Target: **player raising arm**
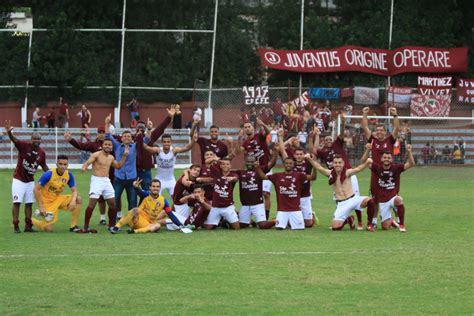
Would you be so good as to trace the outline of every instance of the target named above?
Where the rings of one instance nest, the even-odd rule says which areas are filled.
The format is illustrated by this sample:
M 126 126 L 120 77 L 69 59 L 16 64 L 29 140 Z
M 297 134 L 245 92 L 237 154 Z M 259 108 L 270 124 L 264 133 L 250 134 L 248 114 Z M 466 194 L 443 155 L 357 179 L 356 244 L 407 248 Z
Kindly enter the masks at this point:
M 367 167 L 372 161 L 369 157 L 366 162 L 354 168 L 348 169 L 345 166 L 343 157 L 335 153 L 333 160 L 333 166 L 332 170 L 324 168 L 316 161 L 307 156 L 307 160 L 311 163 L 313 167 L 325 176 L 329 178 L 329 183 L 333 188 L 336 198 L 337 206 L 333 218 L 331 226 L 333 230 L 341 230 L 345 224 L 349 224 L 350 228 L 354 230 L 354 217 L 348 215 L 355 209 L 367 208 L 367 213 L 368 217 L 367 228 L 368 231 L 374 231 L 372 224 L 372 220 L 374 215 L 375 205 L 374 199 L 364 196 L 355 195 L 353 189 L 350 177 L 358 173 Z

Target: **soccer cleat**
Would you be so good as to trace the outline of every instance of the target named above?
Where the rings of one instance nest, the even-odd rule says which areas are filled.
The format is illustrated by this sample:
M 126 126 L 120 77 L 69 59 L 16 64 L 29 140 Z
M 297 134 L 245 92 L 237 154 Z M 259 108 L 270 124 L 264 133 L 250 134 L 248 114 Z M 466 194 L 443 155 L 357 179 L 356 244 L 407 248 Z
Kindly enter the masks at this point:
M 189 234 L 193 232 L 192 228 L 196 228 L 195 227 L 194 225 L 182 225 L 184 226 L 180 226 L 181 233 L 182 232 L 186 234 Z
M 99 221 L 99 225 L 105 226 L 106 225 L 106 221 L 107 220 L 103 219 Z
M 93 229 L 79 229 L 81 230 L 77 231 L 77 233 L 82 234 L 96 234 L 97 232 L 97 230 Z
M 372 224 L 368 224 L 366 230 L 370 232 L 374 232 L 374 225 Z
M 69 228 L 69 232 L 74 232 L 76 233 L 81 230 L 77 225 L 73 227 L 71 227 Z
M 135 233 L 134 229 L 130 228 L 127 230 L 128 235 L 129 234 L 134 234 Z
M 395 221 L 394 221 L 392 217 L 390 224 L 391 227 L 394 228 L 399 228 L 400 225 Z
M 21 233 L 21 231 L 19 227 L 14 227 L 14 233 Z
M 25 226 L 24 232 L 32 233 L 36 233 L 38 231 L 36 230 L 31 227 L 26 228 Z
M 363 223 L 362 222 L 358 222 L 356 229 L 359 231 L 362 231 L 363 229 Z
M 350 216 L 347 218 L 347 222 L 350 228 L 350 230 L 354 230 L 355 227 L 354 222 L 354 216 L 350 215 L 352 216 Z
M 401 224 L 399 226 L 399 231 L 402 232 L 406 232 L 406 230 L 405 225 Z
M 111 234 L 116 234 L 120 231 L 119 227 L 113 226 L 114 227 L 109 227 L 108 230 Z

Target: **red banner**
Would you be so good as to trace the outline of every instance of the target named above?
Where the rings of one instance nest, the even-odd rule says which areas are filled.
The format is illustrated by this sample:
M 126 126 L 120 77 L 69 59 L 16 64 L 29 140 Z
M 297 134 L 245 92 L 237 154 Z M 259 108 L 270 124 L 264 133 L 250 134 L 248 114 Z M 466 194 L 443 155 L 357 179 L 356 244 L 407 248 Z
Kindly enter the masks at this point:
M 418 76 L 418 92 L 423 95 L 452 95 L 452 77 L 448 76 L 447 77 L 435 76 Z
M 357 71 L 386 76 L 391 76 L 402 73 L 415 72 L 448 73 L 467 72 L 467 48 L 437 48 L 406 46 L 391 50 L 367 48 L 355 46 L 344 46 L 330 49 L 308 50 L 279 50 L 259 48 L 258 51 L 263 65 L 270 68 L 298 72 L 334 72 Z
M 410 111 L 410 116 L 436 117 L 448 117 L 450 110 L 451 95 L 426 95 L 414 94 L 411 100 Z
M 461 103 L 470 104 L 474 104 L 474 79 L 463 79 L 459 78 L 457 81 L 457 101 Z

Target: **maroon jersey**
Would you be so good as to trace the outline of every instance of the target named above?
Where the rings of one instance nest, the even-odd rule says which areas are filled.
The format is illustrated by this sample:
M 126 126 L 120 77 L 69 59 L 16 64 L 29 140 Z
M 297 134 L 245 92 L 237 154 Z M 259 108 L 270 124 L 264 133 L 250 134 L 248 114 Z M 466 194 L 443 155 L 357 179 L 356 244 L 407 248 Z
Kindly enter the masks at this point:
M 18 149 L 18 156 L 17 165 L 13 177 L 16 179 L 26 183 L 34 181 L 34 175 L 38 167 L 41 166 L 44 171 L 48 170 L 48 167 L 46 163 L 45 154 L 44 150 L 40 148 L 35 149 L 31 143 L 19 140 L 14 143 L 16 148 Z
M 294 171 L 297 172 L 304 173 L 308 175 L 312 174 L 312 166 L 308 161 L 304 161 L 301 163 L 299 163 L 295 161 Z M 307 197 L 311 196 L 311 181 L 307 180 L 305 180 L 302 186 L 301 198 L 302 197 Z
M 395 140 L 391 134 L 382 141 L 379 140 L 371 136 L 367 142 L 372 143 L 372 149 L 371 151 L 373 163 L 374 162 L 378 164 L 381 163 L 381 159 L 383 152 L 387 151 L 393 153 L 393 145 L 394 145 L 396 140 Z
M 90 117 L 89 112 L 86 110 L 81 110 L 81 121 L 83 129 L 85 127 L 87 127 L 84 125 L 88 124 Z
M 272 104 L 273 112 L 276 115 L 282 115 L 284 114 L 283 110 L 283 106 L 281 102 L 275 102 Z
M 222 158 L 226 157 L 228 154 L 228 150 L 227 145 L 223 142 L 219 140 L 215 143 L 211 142 L 211 140 L 206 138 L 200 137 L 198 137 L 198 141 L 197 142 L 200 148 L 201 154 L 201 164 L 205 164 L 205 162 L 204 155 L 206 151 L 212 151 L 218 156 L 216 157 Z
M 203 186 L 205 193 L 205 198 L 210 201 L 212 200 L 213 190 L 213 184 L 211 183 L 204 183 Z M 199 178 L 200 177 L 212 177 L 211 169 L 205 166 L 207 165 L 204 164 L 201 166 Z
M 302 190 L 302 186 L 307 177 L 305 173 L 295 172 L 288 174 L 284 172 L 280 172 L 282 173 L 277 173 L 267 176 L 270 181 L 274 184 L 277 197 L 277 211 L 300 211 L 300 201 Z
M 239 177 L 236 173 L 231 172 L 226 176 L 224 176 L 220 168 L 219 163 L 214 163 L 211 167 L 212 177 L 213 175 L 214 181 L 213 187 L 212 206 L 215 207 L 223 208 L 234 204 L 233 197 L 233 193 L 235 182 L 231 182 L 225 179 L 225 177 Z
M 332 169 L 332 162 L 335 154 L 337 154 L 341 156 L 344 161 L 346 169 L 347 168 L 348 169 L 352 168 L 346 152 L 343 147 L 343 140 L 339 137 L 337 137 L 333 142 L 331 147 L 323 147 L 322 149 L 318 149 L 317 152 L 317 156 L 321 161 L 322 162 L 326 164 L 327 168 Z
M 376 163 L 373 163 L 371 167 L 372 174 L 376 180 L 376 184 L 372 193 L 377 197 L 377 202 L 388 202 L 392 198 L 398 194 L 400 186 L 400 175 L 404 170 L 404 164 L 392 164 L 389 169 L 384 169 L 383 166 Z
M 270 159 L 270 152 L 268 146 L 266 142 L 266 136 L 263 131 L 255 134 L 250 138 L 244 141 L 242 145 L 248 156 L 258 159 L 260 166 L 268 166 Z
M 178 180 L 175 185 L 173 197 L 173 204 L 178 205 L 182 205 L 185 203 L 181 203 L 180 200 L 182 197 L 190 195 L 192 192 L 192 187 L 186 187 L 182 182 L 184 175 L 182 175 Z
M 260 178 L 255 170 L 238 170 L 237 172 L 239 179 L 239 186 L 240 200 L 242 205 L 255 205 L 263 203 L 262 179 Z
M 189 216 L 185 221 L 184 224 L 187 225 L 194 225 L 196 228 L 201 227 L 204 223 L 210 211 L 206 209 L 202 203 L 194 199 L 190 199 L 189 201 L 188 199 L 188 205 L 192 208 L 191 212 Z M 209 204 L 209 200 L 208 202 L 206 198 L 205 202 Z

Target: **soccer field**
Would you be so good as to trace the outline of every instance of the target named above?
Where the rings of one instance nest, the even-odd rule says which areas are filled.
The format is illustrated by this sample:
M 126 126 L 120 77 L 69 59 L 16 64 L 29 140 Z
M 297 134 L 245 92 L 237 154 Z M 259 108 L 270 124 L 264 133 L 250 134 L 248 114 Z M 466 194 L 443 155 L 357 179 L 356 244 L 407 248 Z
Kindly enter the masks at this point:
M 346 230 L 334 233 L 328 229 L 334 207 L 327 179 L 319 175 L 313 186 L 313 205 L 321 221 L 321 226 L 303 231 L 260 231 L 255 228 L 234 231 L 223 229 L 212 231 L 198 231 L 188 235 L 176 232 L 161 231 L 155 234 L 128 235 L 124 232 L 114 236 L 98 225 L 98 209 L 90 223 L 100 231 L 97 235 L 81 235 L 68 232 L 69 214 L 63 213 L 53 233 L 13 234 L 11 222 L 11 170 L 0 171 L 0 203 L 2 211 L 0 215 L 1 244 L 0 261 L 1 281 L 0 315 L 19 314 L 247 314 L 448 314 L 474 314 L 473 299 L 473 242 L 474 168 L 425 168 L 417 167 L 402 174 L 401 193 L 405 201 L 407 233 L 378 230 L 374 233 Z M 87 200 L 90 173 L 84 174 L 74 171 L 80 195 Z M 362 193 L 368 191 L 369 171 L 364 171 L 358 177 Z M 274 216 L 276 204 L 273 200 L 271 212 Z M 81 213 L 79 225 L 84 221 Z M 23 229 L 23 209 L 21 217 Z

